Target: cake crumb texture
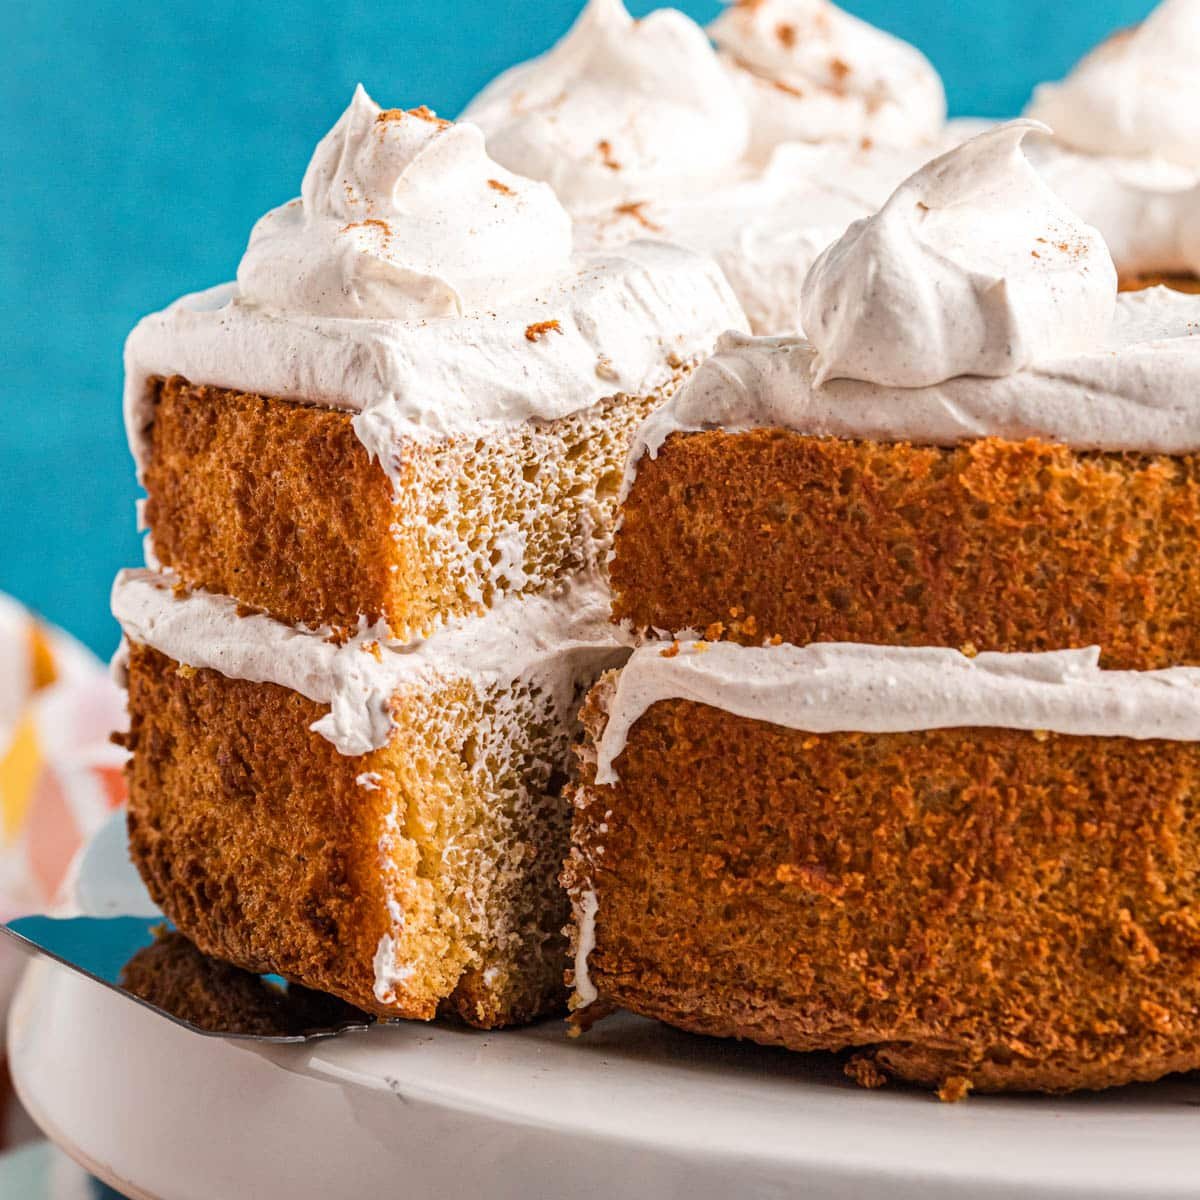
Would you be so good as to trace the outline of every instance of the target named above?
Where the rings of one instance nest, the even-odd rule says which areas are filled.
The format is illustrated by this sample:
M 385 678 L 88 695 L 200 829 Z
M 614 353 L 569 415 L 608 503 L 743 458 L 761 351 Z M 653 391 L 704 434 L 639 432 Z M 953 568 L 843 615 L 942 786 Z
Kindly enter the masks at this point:
M 279 685 L 229 679 L 209 669 L 187 670 L 156 650 L 133 645 L 130 654 L 129 826 L 131 855 L 157 905 L 205 953 L 253 972 L 268 972 L 334 995 L 380 1016 L 430 1019 L 442 1011 L 484 1028 L 521 1023 L 562 1007 L 566 899 L 556 884 L 571 821 L 563 792 L 568 735 L 535 688 L 498 693 L 465 678 L 399 692 L 392 704 L 397 733 L 385 748 L 360 757 L 345 757 L 309 728 L 326 710 Z
M 812 735 L 680 700 L 656 703 L 633 727 L 613 786 L 597 787 L 589 750 L 576 800 L 574 850 L 564 878 L 575 896 L 594 889 L 598 905 L 588 973 L 600 999 L 702 1034 L 745 1038 L 799 1050 L 853 1050 L 847 1073 L 869 1088 L 895 1077 L 927 1086 L 952 1101 L 971 1091 L 1098 1089 L 1200 1067 L 1200 747 L 1189 743 L 1050 735 L 995 729 L 954 729 L 913 733 Z M 592 739 L 600 737 L 611 676 L 594 689 L 584 713 Z
M 356 435 L 348 412 L 203 386 L 174 377 L 159 381 L 146 472 L 146 516 L 156 558 L 189 586 L 223 593 L 289 622 L 348 629 L 383 618 L 397 638 L 425 633 L 447 618 L 484 612 L 500 595 L 541 591 L 568 573 L 602 562 L 607 555 L 623 462 L 633 428 L 676 384 L 647 399 L 619 396 L 559 421 L 530 423 L 482 435 L 399 445 L 399 482 L 395 491 L 380 464 L 373 462 Z
M 873 644 L 971 646 L 977 651 L 1036 651 L 1100 645 L 1104 667 L 1154 668 L 1200 664 L 1200 457 L 1082 452 L 1036 440 L 1017 442 L 989 438 L 950 448 L 809 437 L 778 428 L 739 433 L 711 432 L 670 437 L 656 459 L 642 458 L 616 537 L 611 569 L 615 616 L 643 630 L 721 629 L 722 636 L 752 645 L 777 636 L 788 642 L 853 641 Z

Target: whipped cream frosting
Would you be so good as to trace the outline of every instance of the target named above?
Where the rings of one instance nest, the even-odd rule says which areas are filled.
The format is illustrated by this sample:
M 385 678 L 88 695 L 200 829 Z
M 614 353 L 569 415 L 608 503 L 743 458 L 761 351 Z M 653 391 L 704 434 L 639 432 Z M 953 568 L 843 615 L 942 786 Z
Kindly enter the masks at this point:
M 1140 25 L 1117 33 L 1084 57 L 1064 81 L 1039 85 L 1026 112 L 1050 126 L 1065 145 L 1090 154 L 1140 159 L 1159 159 L 1200 172 L 1200 76 L 1195 68 L 1200 51 L 1200 0 L 1164 0 Z
M 237 276 L 240 295 L 249 303 L 316 316 L 421 319 L 477 314 L 533 288 L 566 269 L 572 253 L 572 221 L 548 187 L 514 175 L 487 157 L 479 129 L 441 120 L 427 110 L 382 110 L 359 85 L 348 109 L 317 147 L 303 179 L 301 197 L 266 214 L 254 228 Z
M 467 106 L 462 118 L 482 127 L 492 156 L 512 169 L 549 183 L 573 212 L 600 205 L 640 201 L 729 178 L 737 168 L 749 140 L 749 115 L 733 80 L 727 76 L 703 30 L 681 12 L 663 8 L 636 22 L 620 0 L 589 0 L 581 16 L 566 36 L 545 55 L 504 72 Z
M 1025 134 L 1042 126 L 1020 120 L 986 131 L 927 164 L 905 181 L 877 214 L 857 222 L 816 260 L 803 287 L 802 325 L 816 350 L 817 383 L 843 378 L 902 388 L 926 387 L 960 376 L 1005 376 L 1045 360 L 1080 352 L 1101 344 L 1111 322 L 1117 293 L 1115 268 L 1100 233 L 1077 218 L 1035 172 L 1020 148 Z
M 1138 739 L 1200 740 L 1200 667 L 1143 672 L 1100 670 L 1098 648 L 1026 654 L 982 653 L 971 659 L 952 649 L 891 647 L 841 643 L 747 647 L 729 643 L 686 642 L 666 656 L 661 643 L 640 646 L 621 671 L 609 705 L 607 723 L 597 747 L 597 783 L 612 784 L 618 779 L 616 764 L 633 725 L 652 705 L 672 698 L 703 704 L 743 717 L 814 733 L 849 732 L 880 733 L 955 728 L 985 727 Z
M 616 205 L 576 219 L 576 236 L 580 244 L 605 249 L 616 248 L 636 236 L 664 238 L 710 256 L 718 263 L 745 312 L 752 332 L 779 333 L 800 328 L 800 304 L 805 277 L 819 253 L 844 233 L 850 222 L 876 212 L 899 182 L 926 160 L 928 152 L 841 144 L 790 143 L 777 147 L 764 171 L 725 186 L 631 205 Z
M 180 374 L 195 382 L 352 410 L 357 436 L 393 479 L 398 477 L 406 440 L 467 434 L 568 415 L 619 393 L 646 395 L 672 380 L 682 364 L 706 354 L 722 329 L 745 328 L 745 317 L 716 264 L 684 249 L 655 242 L 632 243 L 610 252 L 566 256 L 565 215 L 545 187 L 519 180 L 485 158 L 477 132 L 436 122 L 429 114 L 385 114 L 360 91 L 333 131 L 319 146 L 305 179 L 305 197 L 265 218 L 254 231 L 237 283 L 190 295 L 141 321 L 126 341 L 125 421 L 139 470 L 143 469 L 153 409 L 152 377 Z
M 1200 172 L 1158 159 L 1134 159 L 1082 154 L 1048 138 L 1034 138 L 1028 143 L 1030 159 L 1050 187 L 1072 209 L 1102 233 L 1120 274 L 1130 277 L 1149 274 L 1185 275 L 1200 274 L 1200 250 L 1191 231 L 1200 221 Z
M 575 579 L 560 594 L 505 598 L 483 616 L 454 620 L 429 637 L 405 643 L 384 641 L 379 629 L 365 628 L 348 641 L 334 641 L 327 631 L 288 625 L 264 614 L 239 615 L 237 601 L 201 590 L 175 595 L 175 577 L 146 570 L 127 570 L 119 573 L 112 592 L 112 610 L 129 641 L 156 649 L 184 665 L 215 670 L 229 678 L 278 684 L 330 709 L 312 728 L 346 756 L 360 756 L 387 744 L 392 734 L 391 698 L 403 687 L 426 686 L 467 674 L 485 687 L 503 688 L 522 680 L 551 698 L 550 712 L 568 714 L 580 677 L 620 662 L 625 653 L 620 632 L 608 623 L 608 595 L 599 581 L 587 576 Z
M 1032 437 L 1081 449 L 1178 454 L 1200 451 L 1200 298 L 1162 288 L 1118 296 L 1114 321 L 1102 345 L 1091 351 L 1047 361 L 1017 373 L 996 378 L 964 376 L 922 389 L 897 388 L 851 380 L 815 385 L 816 351 L 810 343 L 796 336 L 754 338 L 732 333 L 722 338 L 715 353 L 669 401 L 644 421 L 634 438 L 624 487 L 627 494 L 643 454 L 655 457 L 670 435 L 720 429 L 734 432 L 767 427 L 789 428 L 806 435 L 947 446 L 987 436 L 1016 440 Z
M 909 146 L 936 138 L 946 117 L 946 98 L 940 77 L 928 60 L 914 47 L 822 0 L 742 0 L 732 3 L 710 27 L 710 33 L 751 111 L 751 158 L 762 162 L 780 142 L 837 140 Z
M 1072 209 L 1102 231 L 1121 274 L 1200 274 L 1200 251 L 1189 231 L 1200 208 L 1200 83 L 1194 66 L 1200 53 L 1200 0 L 1164 0 L 1140 26 L 1118 33 L 1087 55 L 1063 81 L 1037 87 L 1026 113 L 1054 128 L 1055 139 L 1030 139 L 1030 156 L 1047 181 Z

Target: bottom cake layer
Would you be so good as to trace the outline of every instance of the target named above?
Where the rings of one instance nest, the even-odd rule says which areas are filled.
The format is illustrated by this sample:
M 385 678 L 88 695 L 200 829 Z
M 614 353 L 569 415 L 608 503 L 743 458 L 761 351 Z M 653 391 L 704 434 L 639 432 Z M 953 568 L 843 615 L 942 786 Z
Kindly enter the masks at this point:
M 637 650 L 624 672 L 606 677 L 590 696 L 584 718 L 590 734 L 566 880 L 576 903 L 576 1019 L 582 1026 L 614 1004 L 692 1031 L 808 1050 L 853 1050 L 847 1072 L 869 1087 L 896 1075 L 956 1097 L 970 1090 L 1065 1090 L 1104 1087 L 1200 1067 L 1200 745 L 1200 671 L 1101 673 L 1094 655 L 982 655 L 972 661 L 955 652 L 838 646 L 757 648 L 699 644 Z
M 563 1004 L 566 903 L 556 881 L 568 842 L 569 808 L 563 796 L 578 700 L 598 673 L 622 657 L 603 624 L 603 604 L 577 591 L 558 601 L 521 601 L 402 649 L 361 638 L 338 645 L 259 615 L 239 616 L 232 601 L 199 593 L 175 597 L 164 578 L 137 571 L 118 581 L 113 604 L 129 638 L 130 839 L 133 857 L 156 903 L 203 952 L 256 972 L 272 972 L 387 1017 L 429 1018 L 446 1011 L 483 1028 L 528 1021 Z

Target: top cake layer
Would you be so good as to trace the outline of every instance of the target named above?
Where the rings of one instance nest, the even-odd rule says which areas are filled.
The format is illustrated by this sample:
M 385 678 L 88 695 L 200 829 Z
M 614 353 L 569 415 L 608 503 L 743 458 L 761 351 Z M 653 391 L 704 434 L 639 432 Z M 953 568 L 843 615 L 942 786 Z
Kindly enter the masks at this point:
M 425 111 L 380 110 L 360 88 L 349 109 L 318 147 L 305 177 L 301 198 L 267 215 L 256 227 L 235 284 L 190 296 L 140 322 L 127 341 L 125 412 L 131 446 L 143 467 L 155 376 L 183 375 L 192 382 L 352 410 L 359 439 L 391 475 L 403 442 L 563 417 L 617 394 L 646 395 L 668 382 L 682 364 L 706 352 L 721 329 L 744 326 L 744 316 L 714 263 L 664 245 L 631 245 L 618 254 L 572 256 L 570 220 L 546 186 L 519 179 L 488 158 L 477 129 L 440 121 Z
M 602 561 L 607 552 L 619 472 L 631 430 L 713 346 L 722 330 L 746 328 L 743 314 L 716 264 L 700 255 L 662 243 L 634 243 L 607 254 L 574 254 L 570 218 L 547 186 L 513 175 L 487 156 L 479 130 L 439 120 L 427 110 L 381 110 L 360 88 L 346 112 L 316 149 L 298 199 L 264 216 L 252 234 L 235 283 L 188 297 L 140 322 L 126 343 L 125 417 L 147 499 L 151 561 L 173 571 L 190 587 L 223 593 L 291 622 L 349 630 L 383 620 L 392 637 L 407 638 L 458 616 L 481 612 L 506 595 L 536 593 Z
M 1200 299 L 1159 289 L 1118 298 L 1112 262 L 1098 233 L 1069 212 L 1026 162 L 1019 145 L 1030 126 L 1017 124 L 990 131 L 920 169 L 874 217 L 858 222 L 817 260 L 806 282 L 803 316 L 809 339 L 729 337 L 674 400 L 647 420 L 634 439 L 611 566 L 615 615 L 640 630 L 711 630 L 710 637 L 973 647 L 987 651 L 1054 650 L 1098 643 L 1108 666 L 1155 667 L 1200 662 L 1194 615 L 1200 588 L 1196 538 L 1200 439 Z

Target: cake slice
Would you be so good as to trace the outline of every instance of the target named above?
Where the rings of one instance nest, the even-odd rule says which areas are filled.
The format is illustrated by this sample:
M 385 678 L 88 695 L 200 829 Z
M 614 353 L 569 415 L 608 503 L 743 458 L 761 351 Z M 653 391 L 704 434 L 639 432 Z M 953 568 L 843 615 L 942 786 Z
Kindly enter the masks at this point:
M 1104 1087 L 1200 1067 L 1200 980 L 1195 969 L 1200 933 L 1200 671 L 1190 668 L 1145 673 L 1101 671 L 1094 650 L 968 658 L 955 651 L 847 645 L 753 647 L 690 642 L 647 645 L 594 689 L 585 710 L 584 779 L 575 799 L 574 850 L 565 878 L 575 900 L 575 1021 L 585 1025 L 614 1004 L 692 1031 L 806 1050 L 852 1050 L 848 1073 L 870 1087 L 894 1077 L 941 1089 L 947 1099 L 971 1090 L 1063 1090 Z
M 1200 482 L 1200 300 L 1161 289 L 1116 297 L 1114 270 L 1098 235 L 1067 212 L 1033 173 L 1018 148 L 1024 125 L 988 132 L 917 172 L 874 218 L 857 224 L 819 259 L 808 279 L 803 323 L 810 339 L 729 337 L 683 391 L 642 426 L 631 455 L 611 569 L 615 616 L 641 631 L 693 630 L 754 644 L 774 636 L 789 642 L 842 641 L 1031 652 L 1099 644 L 1105 666 L 1145 669 L 1200 662 Z
M 579 582 L 557 597 L 507 598 L 484 616 L 451 622 L 432 637 L 406 645 L 379 641 L 373 630 L 342 641 L 243 610 L 230 598 L 182 589 L 169 577 L 133 570 L 117 579 L 112 606 L 128 641 L 126 673 L 131 717 L 129 823 L 131 852 L 155 902 L 203 952 L 255 972 L 270 972 L 343 998 L 380 1016 L 428 1019 L 444 1011 L 484 1028 L 527 1021 L 562 1004 L 566 900 L 556 882 L 568 846 L 569 805 L 563 796 L 579 699 L 598 674 L 624 655 L 606 622 L 605 596 L 595 583 Z
M 620 471 L 631 431 L 729 328 L 745 328 L 745 319 L 716 265 L 703 257 L 663 244 L 634 244 L 608 254 L 573 254 L 570 219 L 546 186 L 515 176 L 487 157 L 478 129 L 438 120 L 429 110 L 381 110 L 360 88 L 348 110 L 316 149 L 298 199 L 266 215 L 254 229 L 235 284 L 190 296 L 140 322 L 126 343 L 126 424 L 148 497 L 144 510 L 153 560 L 190 586 L 227 594 L 290 622 L 347 629 L 384 620 L 393 635 L 404 640 L 455 616 L 480 613 L 504 595 L 537 593 L 605 559 Z

